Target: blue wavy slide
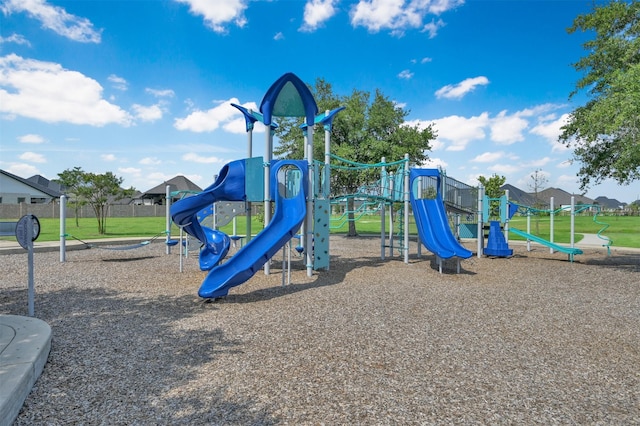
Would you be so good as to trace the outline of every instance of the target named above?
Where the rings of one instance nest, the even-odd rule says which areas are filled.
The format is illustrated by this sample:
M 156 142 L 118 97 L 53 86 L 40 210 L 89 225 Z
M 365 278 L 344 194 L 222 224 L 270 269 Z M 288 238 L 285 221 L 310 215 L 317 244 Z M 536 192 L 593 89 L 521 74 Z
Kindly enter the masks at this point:
M 229 163 L 223 167 L 216 181 L 200 193 L 180 200 L 171 206 L 170 213 L 174 222 L 188 233 L 204 244 L 200 252 L 200 270 L 210 270 L 224 258 L 228 252 L 230 244 L 230 237 L 222 232 L 201 225 L 198 219 L 198 214 L 203 208 L 207 208 L 217 201 L 241 201 L 245 199 L 245 160 L 238 160 Z
M 240 285 L 249 279 L 276 253 L 294 236 L 300 227 L 306 215 L 306 181 L 308 174 L 308 170 L 306 161 L 285 160 L 275 163 L 272 167 L 271 175 L 272 189 L 272 199 L 275 198 L 275 211 L 271 222 L 258 234 L 227 261 L 211 270 L 205 278 L 198 292 L 199 296 L 205 298 L 216 298 L 226 296 L 232 287 Z M 299 169 L 303 177 L 299 181 L 299 187 L 293 196 L 288 197 L 280 193 L 284 186 L 278 179 L 280 169 L 285 166 L 293 166 Z
M 411 191 L 411 195 L 410 199 L 420 239 L 427 249 L 442 259 L 448 259 L 454 257 L 469 258 L 474 254 L 461 245 L 452 233 L 446 213 L 442 196 L 439 190 L 435 199 L 420 199 L 415 197 L 414 190 L 414 181 L 421 176 L 433 176 L 437 177 L 437 188 L 440 188 L 440 172 L 436 169 L 411 169 L 410 173 Z

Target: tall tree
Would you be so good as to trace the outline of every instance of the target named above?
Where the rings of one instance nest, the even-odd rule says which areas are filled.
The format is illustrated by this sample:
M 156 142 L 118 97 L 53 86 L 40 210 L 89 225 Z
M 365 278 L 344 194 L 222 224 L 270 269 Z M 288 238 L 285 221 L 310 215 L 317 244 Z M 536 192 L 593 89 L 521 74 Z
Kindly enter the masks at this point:
M 69 199 L 69 203 L 73 205 L 76 225 L 79 227 L 79 208 L 86 203 L 78 196 L 78 190 L 82 184 L 83 180 L 84 172 L 81 167 L 75 167 L 72 169 L 68 169 L 58 174 L 58 179 L 54 179 L 54 182 L 56 182 L 63 186 L 65 193 Z
M 578 175 L 581 189 L 586 191 L 592 183 L 596 184 L 607 178 L 613 179 L 620 184 L 628 184 L 640 177 L 640 2 L 636 0 L 629 1 L 615 0 L 605 5 L 595 5 L 591 13 L 578 16 L 568 30 L 570 34 L 579 31 L 595 33 L 595 38 L 586 42 L 584 47 L 588 54 L 573 65 L 582 75 L 570 97 L 574 97 L 579 92 L 586 91 L 589 99 L 586 104 L 575 109 L 562 129 L 560 139 L 565 145 L 574 147 L 574 157 L 581 165 Z
M 506 176 L 500 176 L 494 173 L 491 177 L 479 176 L 477 179 L 484 188 L 485 190 L 485 195 L 490 198 L 499 198 L 506 192 L 500 188 L 505 184 L 506 180 Z M 495 200 L 490 202 L 489 213 L 491 217 L 499 217 L 500 202 Z
M 331 137 L 333 154 L 357 163 L 372 164 L 379 163 L 383 156 L 389 161 L 402 159 L 405 153 L 409 154 L 410 162 L 419 163 L 428 158 L 426 151 L 430 150 L 430 141 L 436 136 L 431 126 L 421 129 L 417 126 L 411 126 L 404 122 L 409 112 L 392 101 L 377 89 L 372 100 L 369 92 L 354 89 L 349 96 L 341 96 L 334 93 L 331 84 L 319 78 L 311 88 L 320 111 L 331 110 L 344 105 L 345 109 L 334 118 Z M 278 122 L 279 127 L 275 131 L 280 145 L 273 151 L 276 156 L 284 158 L 303 158 L 303 135 L 299 128 L 301 120 L 286 119 Z M 374 182 L 379 176 L 379 170 L 350 170 L 332 169 L 331 191 L 333 195 L 352 194 L 364 184 Z M 317 130 L 314 134 L 314 158 L 324 160 L 324 133 Z M 357 235 L 352 213 L 350 213 L 349 236 Z M 348 211 L 353 212 L 353 199 L 349 198 Z
M 533 192 L 534 196 L 534 207 L 540 209 L 544 206 L 543 201 L 538 198 L 538 193 L 545 189 L 548 182 L 547 176 L 543 173 L 541 169 L 537 169 L 530 174 L 529 189 Z M 540 230 L 539 226 L 540 218 L 540 213 L 535 215 L 535 222 L 536 234 L 539 234 Z
M 135 190 L 132 188 L 126 189 L 120 188 L 124 178 L 115 176 L 111 171 L 104 174 L 98 174 L 85 172 L 79 167 L 75 167 L 58 174 L 59 178 L 59 183 L 65 181 L 73 185 L 73 191 L 76 198 L 76 203 L 85 203 L 91 206 L 98 222 L 98 230 L 99 234 L 106 234 L 106 225 L 109 203 L 133 195 Z

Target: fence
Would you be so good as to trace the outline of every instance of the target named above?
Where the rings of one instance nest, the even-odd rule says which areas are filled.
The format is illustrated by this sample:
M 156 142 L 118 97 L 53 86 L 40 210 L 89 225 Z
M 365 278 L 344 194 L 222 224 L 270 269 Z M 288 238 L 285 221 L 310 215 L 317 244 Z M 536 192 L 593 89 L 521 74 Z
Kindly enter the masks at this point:
M 32 214 L 40 218 L 60 218 L 60 206 L 58 201 L 47 204 L 30 204 L 26 203 L 12 204 L 0 204 L 0 219 L 18 219 L 24 215 L 28 214 Z M 166 209 L 166 205 L 135 205 L 108 205 L 108 217 L 165 217 Z M 95 218 L 95 214 L 90 206 L 86 205 L 78 208 L 78 218 Z M 72 218 L 76 217 L 75 207 L 68 205 L 66 209 L 66 218 Z

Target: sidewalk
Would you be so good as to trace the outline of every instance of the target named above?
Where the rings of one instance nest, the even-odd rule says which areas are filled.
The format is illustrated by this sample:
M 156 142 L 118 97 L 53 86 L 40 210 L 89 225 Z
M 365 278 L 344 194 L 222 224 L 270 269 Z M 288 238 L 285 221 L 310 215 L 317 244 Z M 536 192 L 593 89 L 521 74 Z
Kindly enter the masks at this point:
M 10 315 L 0 315 L 0 426 L 10 426 L 18 415 L 25 400 L 43 370 L 48 358 L 51 347 L 51 329 L 49 325 L 41 320 L 34 318 Z

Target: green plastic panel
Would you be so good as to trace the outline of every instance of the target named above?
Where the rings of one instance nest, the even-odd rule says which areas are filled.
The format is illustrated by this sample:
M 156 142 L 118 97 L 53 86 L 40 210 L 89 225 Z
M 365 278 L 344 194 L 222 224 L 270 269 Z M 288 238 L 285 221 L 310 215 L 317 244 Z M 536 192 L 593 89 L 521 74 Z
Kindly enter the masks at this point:
M 324 200 L 316 199 L 314 203 L 314 224 L 313 228 L 314 242 L 314 270 L 325 269 L 329 268 L 330 255 L 329 236 L 329 224 L 330 202 L 329 200 Z
M 253 202 L 260 202 L 264 200 L 264 164 L 263 157 L 254 157 L 245 159 L 245 193 L 248 201 Z

